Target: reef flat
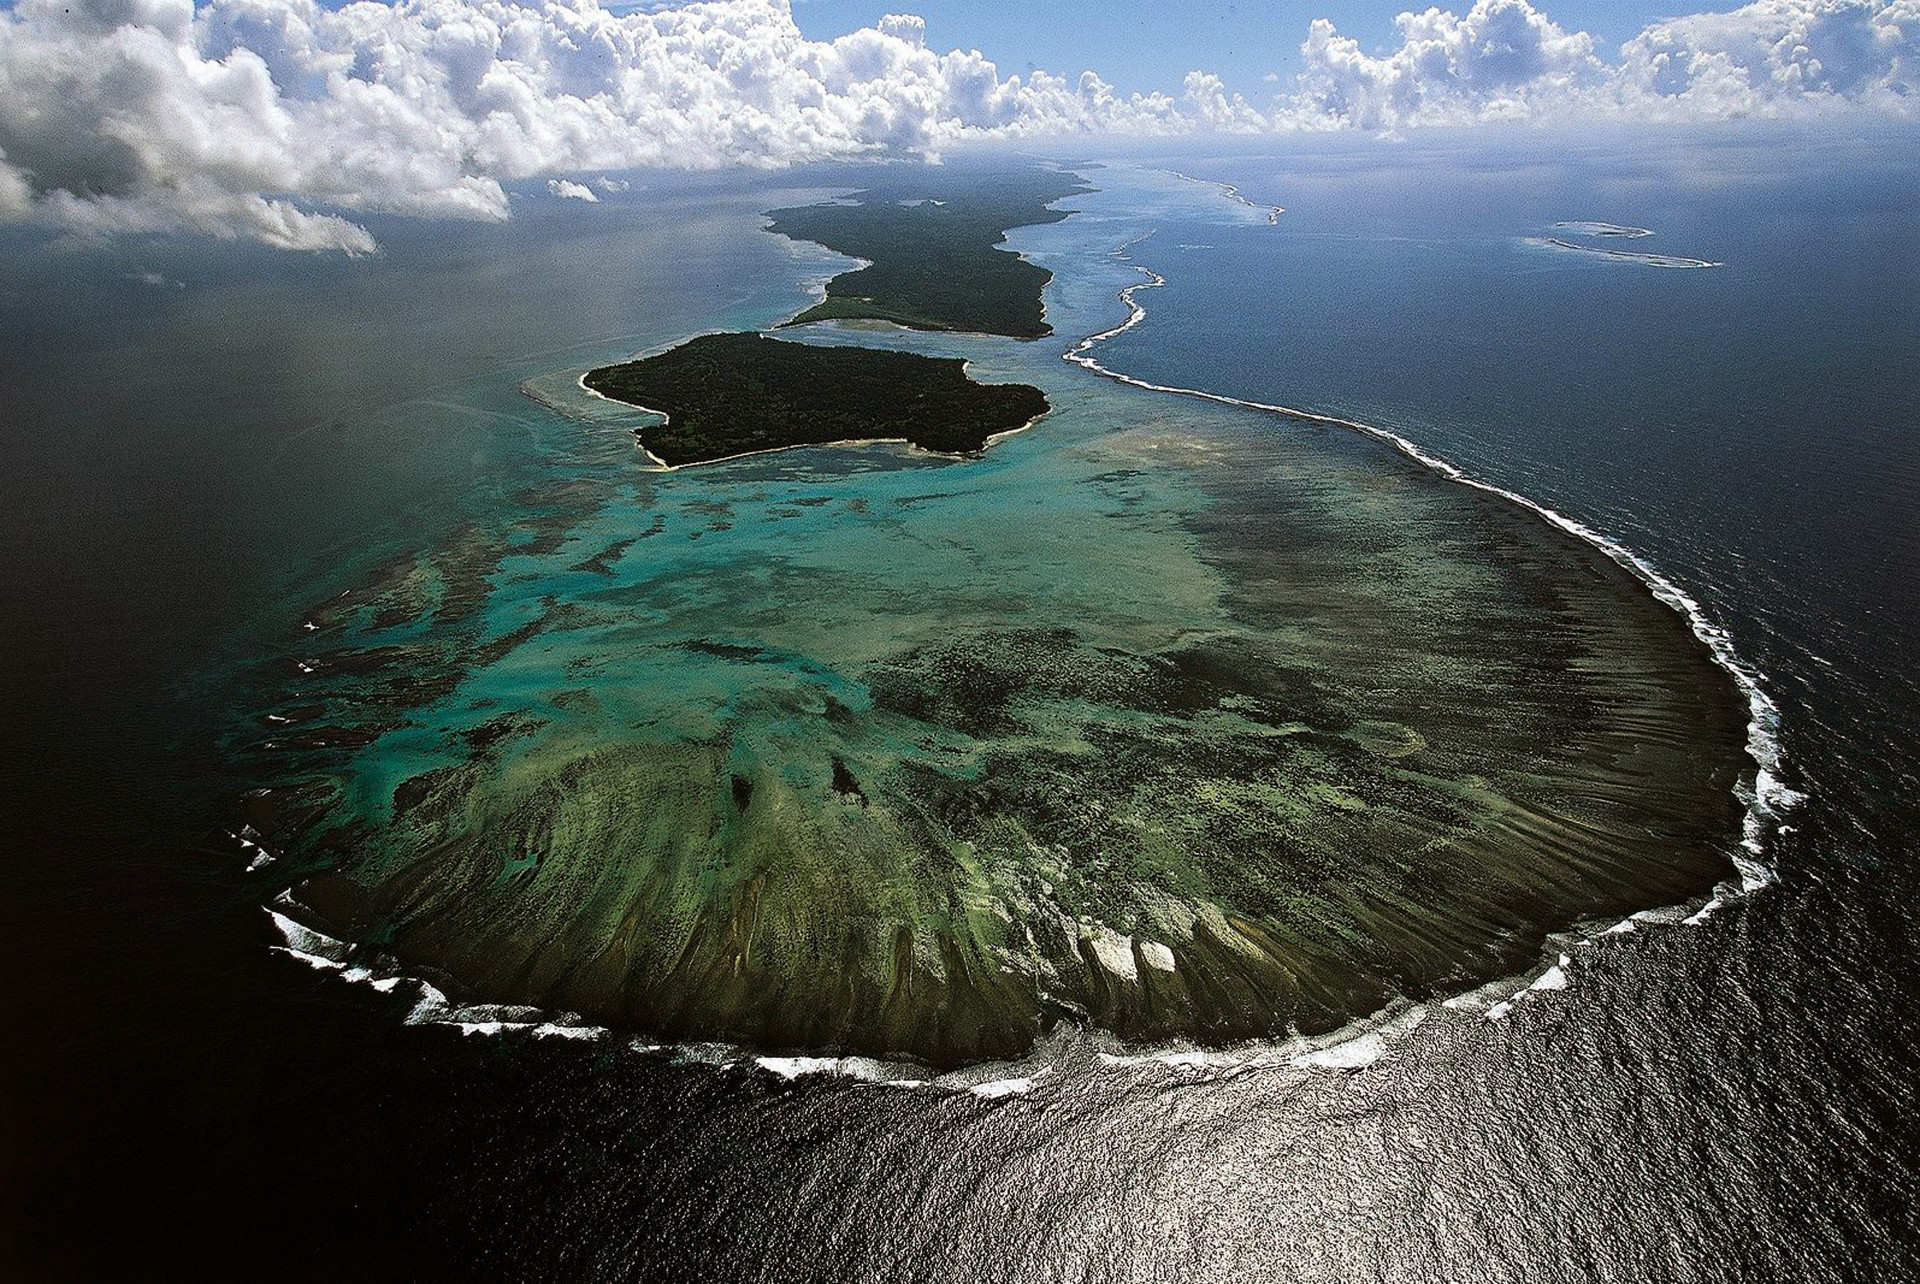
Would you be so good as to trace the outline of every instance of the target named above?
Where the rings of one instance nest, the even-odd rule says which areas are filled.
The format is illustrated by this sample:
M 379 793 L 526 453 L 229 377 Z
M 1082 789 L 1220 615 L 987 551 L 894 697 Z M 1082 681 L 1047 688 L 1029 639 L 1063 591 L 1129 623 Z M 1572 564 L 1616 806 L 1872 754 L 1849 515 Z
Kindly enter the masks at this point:
M 668 1041 L 726 1040 L 768 1050 L 909 1056 L 940 1068 L 1020 1055 L 1060 1022 L 1089 1025 L 1130 1040 L 1203 1043 L 1331 1030 L 1392 1000 L 1456 992 L 1529 966 L 1550 931 L 1688 897 L 1732 871 L 1748 709 L 1741 693 L 1674 613 L 1597 548 L 1351 432 L 1111 383 L 1025 344 L 997 350 L 1053 407 L 1048 429 L 963 460 L 881 451 L 796 452 L 662 475 L 601 454 L 553 454 L 550 479 L 309 609 L 252 753 L 272 786 L 247 803 L 288 917 L 434 982 L 457 1002 L 529 1004 Z
M 1022 428 L 1049 409 L 1043 393 L 1028 385 L 982 385 L 968 378 L 963 360 L 853 347 L 827 347 L 776 340 L 754 332 L 706 335 L 654 356 L 591 370 L 581 380 L 594 393 L 666 415 L 665 423 L 635 431 L 643 448 L 662 463 L 677 466 L 808 444 L 898 440 L 938 453 L 961 454 L 982 450 L 993 437 Z
M 912 329 L 959 331 L 1034 339 L 1051 333 L 1041 300 L 1051 273 L 1000 247 L 1009 229 L 1064 220 L 1069 212 L 1047 208 L 1054 202 L 1089 190 L 1074 173 L 1036 166 L 982 172 L 966 167 L 922 167 L 904 172 L 839 202 L 772 211 L 770 231 L 868 261 L 867 266 L 833 277 L 825 287 L 826 299 L 785 322 L 794 326 L 822 320 L 881 320 Z
M 1615 261 L 1669 269 L 1705 269 L 1724 266 L 1717 262 L 1681 256 L 1650 253 L 1564 239 L 1564 235 L 1524 238 L 1525 243 L 1543 248 L 1589 255 Z M 1637 240 L 1653 236 L 1652 229 L 1593 221 L 1562 221 L 1552 225 L 1553 229 L 1588 242 L 1614 240 Z

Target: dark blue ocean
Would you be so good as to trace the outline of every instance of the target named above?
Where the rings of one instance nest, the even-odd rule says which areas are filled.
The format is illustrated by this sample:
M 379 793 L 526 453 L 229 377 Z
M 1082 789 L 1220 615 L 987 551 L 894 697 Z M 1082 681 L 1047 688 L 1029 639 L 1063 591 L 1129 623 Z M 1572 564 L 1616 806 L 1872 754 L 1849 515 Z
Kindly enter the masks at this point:
M 0 262 L 0 600 L 0 825 L 6 1037 L 0 1068 L 0 1277 L 17 1278 L 1297 1280 L 1896 1279 L 1920 1271 L 1920 1131 L 1914 1127 L 1920 883 L 1920 519 L 1920 136 L 1743 130 L 1707 138 L 1300 140 L 1283 148 L 1105 158 L 1080 217 L 1011 238 L 1056 272 L 1054 315 L 1118 325 L 1118 289 L 1158 273 L 1140 322 L 1095 350 L 1105 367 L 1141 380 L 1355 419 L 1562 514 L 1637 553 L 1701 607 L 1773 700 L 1781 786 L 1801 796 L 1763 835 L 1769 884 L 1694 918 L 1695 903 L 1573 953 L 1566 988 L 1532 995 L 1503 1020 L 1442 1013 L 1349 1067 L 1278 1073 L 1066 1059 L 1022 1094 L 916 1091 L 632 1053 L 621 1043 L 477 1037 L 401 1021 L 391 1002 L 285 957 L 227 830 L 248 776 L 227 754 L 301 608 L 392 553 L 508 503 L 555 458 L 605 446 L 521 396 L 519 382 L 723 327 L 765 326 L 804 306 L 830 261 L 762 233 L 758 211 L 859 182 L 844 170 L 750 179 L 649 177 L 595 208 L 525 196 L 501 228 L 376 222 L 384 253 L 353 262 L 167 240 L 74 246 L 15 231 Z M 1650 231 L 1632 239 L 1568 234 L 1572 221 Z M 1717 263 L 1658 267 L 1608 249 Z

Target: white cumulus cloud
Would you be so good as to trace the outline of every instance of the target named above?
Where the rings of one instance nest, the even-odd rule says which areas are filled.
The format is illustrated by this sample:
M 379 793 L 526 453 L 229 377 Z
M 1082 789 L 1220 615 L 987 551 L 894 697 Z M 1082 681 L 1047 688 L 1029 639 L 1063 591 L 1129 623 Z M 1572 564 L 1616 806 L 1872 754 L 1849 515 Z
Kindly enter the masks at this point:
M 1817 114 L 1859 108 L 1910 116 L 1920 105 L 1920 0 L 1761 0 L 1731 11 L 1665 20 L 1650 25 L 1609 59 L 1587 33 L 1565 30 L 1527 0 L 1478 0 L 1462 15 L 1434 8 L 1398 16 L 1399 45 L 1387 53 L 1369 54 L 1326 19 L 1315 20 L 1300 50 L 1305 64 L 1296 91 L 1279 102 L 1273 118 L 1305 126 L 1384 129 L 1508 120 L 1606 119 L 1696 121 Z
M 1323 18 L 1307 29 L 1299 81 L 1257 107 L 1203 68 L 1189 72 L 1176 92 L 1122 95 L 1096 73 L 1005 75 L 978 51 L 929 49 L 923 19 L 898 13 L 830 42 L 806 39 L 785 0 L 716 0 L 617 14 L 590 0 L 355 0 L 338 9 L 295 0 L 20 0 L 0 12 L 0 220 L 40 222 L 79 235 L 185 232 L 254 240 L 288 249 L 372 252 L 375 240 L 354 218 L 364 212 L 502 220 L 510 214 L 506 184 L 545 179 L 552 195 L 591 201 L 595 187 L 568 176 L 645 167 L 775 166 L 866 155 L 933 155 L 964 140 L 1090 133 L 1125 135 L 1352 127 L 1373 130 L 1482 121 L 1607 117 L 1690 120 L 1854 109 L 1913 114 L 1920 52 L 1920 0 L 1760 0 L 1736 11 L 1660 21 L 1612 52 L 1522 0 L 1479 0 L 1462 14 L 1435 8 L 1400 16 L 1396 48 L 1371 54 Z
M 1904 114 L 1920 109 L 1920 0 L 1761 0 L 1728 14 L 1704 14 L 1654 23 L 1623 47 L 1622 85 L 1630 97 L 1691 116 L 1724 117 L 1746 114 L 1777 115 L 1797 109 L 1834 110 L 1854 104 Z
M 1296 116 L 1365 128 L 1391 127 L 1408 123 L 1444 123 L 1527 115 L 1543 103 L 1560 101 L 1600 84 L 1607 74 L 1587 33 L 1568 33 L 1524 0 L 1479 0 L 1463 17 L 1433 7 L 1422 13 L 1403 13 L 1395 20 L 1402 42 L 1392 53 L 1371 57 L 1327 19 L 1315 19 L 1301 51 L 1307 64 L 1293 108 Z
M 195 231 L 297 249 L 373 250 L 372 237 L 350 219 L 355 210 L 499 220 L 509 215 L 504 183 L 547 174 L 640 167 L 772 166 L 874 153 L 929 153 L 968 135 L 1074 130 L 1125 118 L 1129 103 L 1047 75 L 1004 77 L 979 53 L 929 51 L 920 19 L 896 16 L 831 42 L 804 39 L 784 0 L 716 0 L 648 13 L 612 14 L 593 0 L 362 0 L 333 11 L 303 0 L 24 0 L 0 14 L 0 217 L 32 218 L 80 233 Z M 1156 99 L 1142 125 L 1172 113 Z

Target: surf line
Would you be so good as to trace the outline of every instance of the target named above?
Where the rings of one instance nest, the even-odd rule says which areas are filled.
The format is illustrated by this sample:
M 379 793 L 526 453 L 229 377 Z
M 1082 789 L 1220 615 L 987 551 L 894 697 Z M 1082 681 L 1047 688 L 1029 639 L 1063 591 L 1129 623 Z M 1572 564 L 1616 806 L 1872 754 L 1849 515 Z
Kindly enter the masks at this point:
M 1524 238 L 1527 243 L 1555 250 L 1598 257 L 1613 261 L 1634 263 L 1657 268 L 1676 269 L 1705 269 L 1723 267 L 1724 263 L 1678 256 L 1646 253 L 1594 245 L 1584 245 L 1553 237 Z
M 1182 180 L 1216 187 L 1225 198 L 1252 209 L 1265 211 L 1267 224 L 1277 226 L 1281 214 L 1285 213 L 1285 207 L 1278 205 L 1262 205 L 1247 198 L 1237 186 L 1222 181 L 1202 178 L 1176 170 L 1163 171 Z
M 1449 480 L 1499 497 L 1526 509 L 1553 526 L 1596 548 L 1641 581 L 1661 603 L 1680 613 L 1716 663 L 1731 676 L 1748 701 L 1749 717 L 1746 748 L 1756 767 L 1751 785 L 1743 779 L 1734 790 L 1744 809 L 1740 850 L 1732 857 L 1741 882 L 1739 894 L 1750 894 L 1777 881 L 1777 875 L 1762 859 L 1767 838 L 1804 796 L 1783 782 L 1785 755 L 1779 732 L 1779 708 L 1765 689 L 1764 677 L 1740 657 L 1727 630 L 1710 619 L 1702 606 L 1645 558 L 1613 538 L 1507 488 L 1480 479 L 1393 431 L 1352 419 L 1191 388 L 1154 383 L 1107 367 L 1090 354 L 1100 345 L 1134 328 L 1148 316 L 1139 293 L 1166 285 L 1166 277 L 1132 259 L 1129 250 L 1154 235 L 1156 228 L 1120 244 L 1110 253 L 1145 278 L 1117 292 L 1129 315 L 1120 324 L 1077 341 L 1062 354 L 1064 359 L 1114 381 L 1148 391 L 1188 397 L 1354 431 L 1386 443 L 1408 459 L 1437 472 Z M 1724 904 L 1718 889 L 1692 922 Z

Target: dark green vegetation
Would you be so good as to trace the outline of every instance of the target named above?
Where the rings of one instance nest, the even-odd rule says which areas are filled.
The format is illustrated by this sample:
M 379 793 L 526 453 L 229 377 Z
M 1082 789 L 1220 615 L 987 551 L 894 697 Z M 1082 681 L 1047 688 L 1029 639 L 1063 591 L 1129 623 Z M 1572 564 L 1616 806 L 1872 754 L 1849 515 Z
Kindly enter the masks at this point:
M 980 451 L 994 435 L 1018 429 L 1049 410 L 1044 394 L 1029 385 L 982 385 L 967 378 L 964 361 L 852 347 L 825 347 L 775 340 L 752 332 L 702 336 L 656 356 L 589 371 L 583 383 L 603 396 L 666 414 L 667 423 L 638 430 L 641 443 L 654 457 L 674 466 L 793 446 L 855 440 L 902 439 L 925 449 L 952 454 Z
M 791 319 L 789 326 L 830 319 L 879 320 L 915 329 L 959 331 L 1033 338 L 1052 333 L 1044 318 L 1041 294 L 1052 274 L 999 247 L 1010 228 L 1061 221 L 1071 212 L 1046 208 L 1050 203 L 1089 190 L 1074 174 L 1038 166 L 982 173 L 964 168 L 914 167 L 854 195 L 855 204 L 825 204 L 772 211 L 772 231 L 870 261 L 868 266 L 834 277 L 826 286 L 827 299 Z

